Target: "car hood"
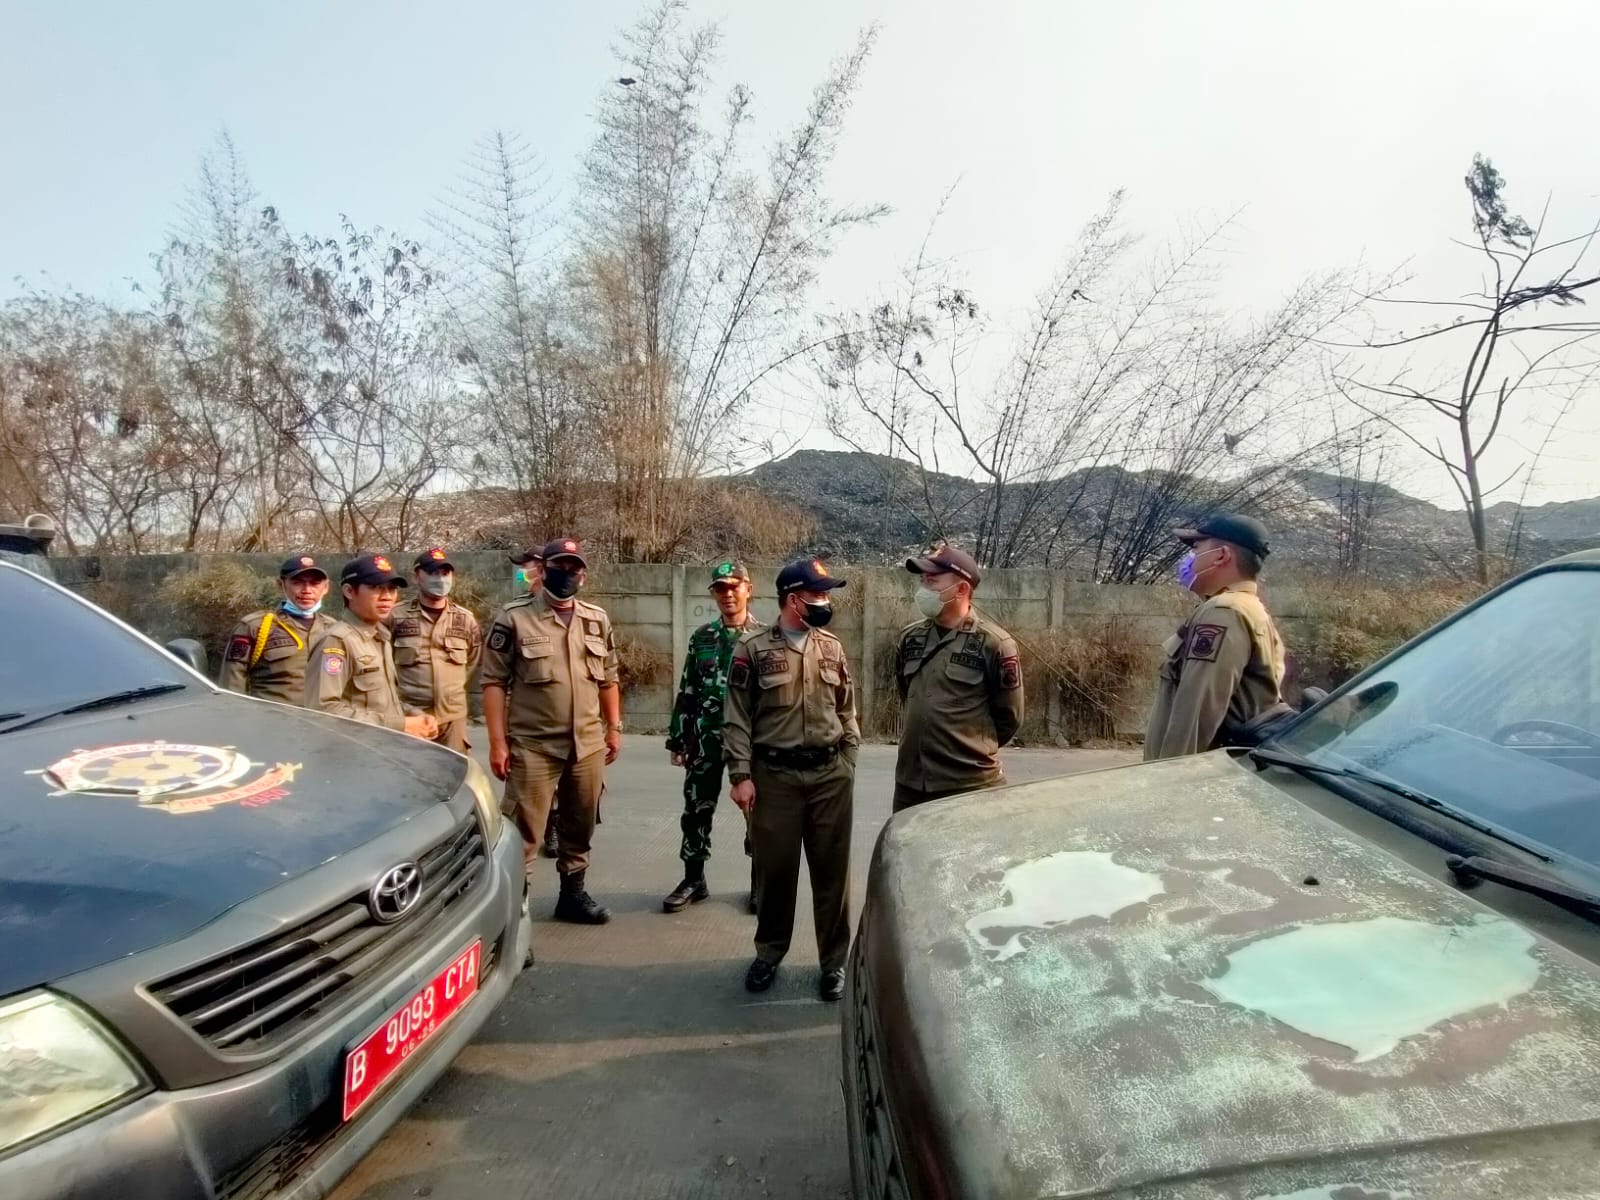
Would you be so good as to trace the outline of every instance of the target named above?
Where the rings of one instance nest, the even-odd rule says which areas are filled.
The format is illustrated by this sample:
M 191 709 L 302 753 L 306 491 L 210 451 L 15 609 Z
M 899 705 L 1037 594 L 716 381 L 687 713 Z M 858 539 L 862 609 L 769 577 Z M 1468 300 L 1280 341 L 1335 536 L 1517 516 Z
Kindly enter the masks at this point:
M 1600 985 L 1590 964 L 1317 815 L 1225 752 L 1050 781 L 922 807 L 892 819 L 879 841 L 861 938 L 866 1005 L 904 1167 L 929 1196 L 1277 1197 L 1316 1200 L 1412 1196 L 1593 1195 L 1591 1153 L 1600 1116 Z
M 327 862 L 453 796 L 465 777 L 463 757 L 390 730 L 196 687 L 191 692 L 0 734 L 0 997 L 166 943 L 195 930 L 234 906 Z

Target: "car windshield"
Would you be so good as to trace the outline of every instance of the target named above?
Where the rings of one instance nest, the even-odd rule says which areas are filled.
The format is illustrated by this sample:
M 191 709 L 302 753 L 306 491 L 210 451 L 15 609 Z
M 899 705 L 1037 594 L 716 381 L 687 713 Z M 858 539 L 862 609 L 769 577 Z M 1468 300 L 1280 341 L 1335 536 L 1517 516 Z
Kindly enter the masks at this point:
M 31 573 L 0 566 L 0 611 L 13 615 L 0 658 L 0 712 L 11 714 L 3 724 L 133 689 L 189 684 L 195 682 L 174 659 L 132 636 L 93 609 L 72 601 Z
M 1376 775 L 1436 800 L 1519 841 L 1597 866 L 1600 860 L 1600 570 L 1574 568 L 1537 574 L 1486 601 L 1377 671 L 1358 680 L 1273 745 L 1323 765 Z

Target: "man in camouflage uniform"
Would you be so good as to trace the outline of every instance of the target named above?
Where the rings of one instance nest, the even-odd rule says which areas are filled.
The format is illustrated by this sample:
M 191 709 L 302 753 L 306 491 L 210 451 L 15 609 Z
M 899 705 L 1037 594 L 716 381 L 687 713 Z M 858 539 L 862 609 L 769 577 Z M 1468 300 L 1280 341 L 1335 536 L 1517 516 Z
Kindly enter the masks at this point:
M 480 663 L 483 635 L 473 612 L 448 598 L 456 576 L 446 550 L 435 547 L 416 556 L 413 577 L 420 591 L 417 597 L 398 604 L 389 619 L 402 699 L 407 711 L 431 713 L 440 726 L 434 740 L 463 754 L 468 750 L 468 682 Z
M 704 872 L 711 846 L 712 823 L 719 797 L 724 766 L 722 736 L 727 678 L 734 647 L 742 635 L 765 627 L 748 612 L 751 587 L 749 573 L 742 563 L 723 561 L 714 568 L 710 588 L 722 616 L 697 628 L 691 636 L 666 743 L 673 765 L 686 768 L 680 856 L 686 867 L 683 881 L 663 901 L 663 910 L 672 914 L 709 896 Z M 759 888 L 753 862 L 749 909 L 756 912 Z M 752 854 L 747 820 L 744 845 L 746 856 Z
M 320 611 L 329 586 L 329 577 L 310 555 L 295 555 L 284 562 L 279 571 L 279 584 L 284 596 L 275 610 L 254 612 L 242 619 L 229 636 L 218 682 L 225 689 L 265 699 L 296 705 L 301 703 L 309 651 L 332 622 Z

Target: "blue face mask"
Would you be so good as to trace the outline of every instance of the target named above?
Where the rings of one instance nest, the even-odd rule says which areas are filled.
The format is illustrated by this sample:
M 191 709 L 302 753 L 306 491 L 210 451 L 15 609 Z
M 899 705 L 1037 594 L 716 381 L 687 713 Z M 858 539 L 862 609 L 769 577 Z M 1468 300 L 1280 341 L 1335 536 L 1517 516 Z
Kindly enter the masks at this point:
M 308 609 L 301 609 L 285 596 L 281 603 L 282 608 L 287 612 L 300 618 L 307 619 L 314 617 L 320 611 L 323 602 L 319 600 Z

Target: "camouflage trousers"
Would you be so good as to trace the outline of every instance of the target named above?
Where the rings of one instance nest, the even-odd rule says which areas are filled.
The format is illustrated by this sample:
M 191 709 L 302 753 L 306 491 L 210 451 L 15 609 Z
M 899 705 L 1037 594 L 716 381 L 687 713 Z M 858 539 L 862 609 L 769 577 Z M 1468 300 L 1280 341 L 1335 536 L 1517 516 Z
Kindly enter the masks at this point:
M 682 833 L 680 857 L 683 861 L 704 861 L 710 857 L 713 817 L 721 796 L 724 764 L 720 757 L 694 762 L 686 770 L 684 784 L 684 810 L 680 822 Z M 748 818 L 745 818 L 744 852 L 748 856 L 752 854 Z

